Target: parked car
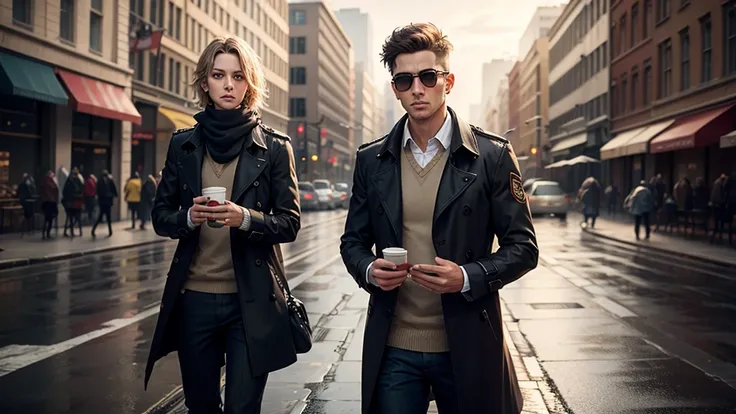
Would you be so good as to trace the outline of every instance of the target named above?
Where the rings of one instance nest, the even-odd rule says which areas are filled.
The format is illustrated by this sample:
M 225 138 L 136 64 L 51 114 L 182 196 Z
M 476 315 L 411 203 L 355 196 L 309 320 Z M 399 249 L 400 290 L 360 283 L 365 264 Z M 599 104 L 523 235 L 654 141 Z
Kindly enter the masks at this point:
M 349 207 L 349 203 L 351 194 L 350 186 L 346 183 L 335 183 L 334 186 L 334 191 L 335 197 L 339 199 L 340 203 L 340 207 L 347 209 Z
M 530 207 L 532 215 L 554 215 L 564 220 L 566 218 L 569 205 L 569 197 L 558 182 L 557 181 L 535 181 L 531 186 L 528 196 L 530 203 Z
M 314 180 L 312 183 L 316 191 L 320 207 L 320 209 L 332 209 L 336 208 L 336 202 L 333 194 L 332 185 L 329 180 L 318 179 L 320 180 Z
M 315 189 L 311 182 L 299 182 L 298 186 L 300 197 L 300 206 L 303 211 L 312 210 L 316 210 L 320 208 L 317 194 Z

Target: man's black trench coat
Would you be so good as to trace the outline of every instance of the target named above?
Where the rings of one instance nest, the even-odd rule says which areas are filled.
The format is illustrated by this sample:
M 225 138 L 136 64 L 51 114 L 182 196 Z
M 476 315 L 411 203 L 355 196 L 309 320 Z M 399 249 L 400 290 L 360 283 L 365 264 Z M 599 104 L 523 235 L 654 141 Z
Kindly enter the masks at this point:
M 538 247 L 527 200 L 522 188 L 518 164 L 510 144 L 504 139 L 471 126 L 460 119 L 448 108 L 453 120 L 453 134 L 449 157 L 440 182 L 433 218 L 433 242 L 438 256 L 465 266 L 470 282 L 470 298 L 460 293 L 442 295 L 445 324 L 461 412 L 465 414 L 520 413 L 522 401 L 512 362 L 505 345 L 498 290 L 536 267 L 538 259 Z M 341 240 L 341 254 L 347 269 L 361 287 L 371 293 L 364 339 L 362 379 L 362 413 L 368 414 L 399 290 L 385 292 L 365 281 L 367 266 L 377 258 L 370 249 L 374 246 L 378 256 L 384 248 L 402 246 L 402 204 L 400 156 L 406 114 L 386 137 L 365 145 L 358 151 L 354 173 L 354 183 L 345 232 Z M 494 235 L 499 238 L 499 250 L 491 255 Z

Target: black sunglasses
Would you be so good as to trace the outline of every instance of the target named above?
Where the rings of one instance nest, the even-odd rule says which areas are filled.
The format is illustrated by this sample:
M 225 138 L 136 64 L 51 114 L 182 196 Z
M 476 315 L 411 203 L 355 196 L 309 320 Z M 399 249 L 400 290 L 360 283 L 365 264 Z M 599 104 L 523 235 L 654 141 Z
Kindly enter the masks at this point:
M 424 86 L 430 88 L 436 86 L 438 75 L 446 75 L 450 73 L 449 71 L 439 71 L 435 69 L 424 69 L 417 74 L 405 73 L 401 73 L 397 74 L 393 77 L 392 81 L 397 91 L 402 92 L 408 91 L 412 85 L 415 77 L 418 77 Z

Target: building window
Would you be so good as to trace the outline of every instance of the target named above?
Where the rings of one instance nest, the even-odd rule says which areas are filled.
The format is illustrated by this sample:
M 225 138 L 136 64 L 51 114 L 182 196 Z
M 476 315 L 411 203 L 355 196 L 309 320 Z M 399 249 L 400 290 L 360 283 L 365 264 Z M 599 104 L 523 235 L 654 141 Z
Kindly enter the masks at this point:
M 645 0 L 644 4 L 643 17 L 643 26 L 642 39 L 648 39 L 650 32 L 650 21 L 652 14 L 652 0 Z
M 620 52 L 617 48 L 616 37 L 616 23 L 614 22 L 611 26 L 609 37 L 609 39 L 611 43 L 611 57 L 613 58 L 617 57 Z
M 289 105 L 289 117 L 306 117 L 306 98 L 290 98 Z
M 290 70 L 290 77 L 289 75 L 290 84 L 299 85 L 306 84 L 306 67 L 291 67 Z
M 174 59 L 170 57 L 169 59 L 168 76 L 168 90 L 172 92 L 174 92 L 175 70 L 175 64 Z
M 631 13 L 631 31 L 630 40 L 632 49 L 636 45 L 637 41 L 637 27 L 639 23 L 638 19 L 639 13 L 639 3 L 637 2 L 632 6 Z
M 651 60 L 647 59 L 644 63 L 643 81 L 642 96 L 642 103 L 643 107 L 648 106 L 650 102 L 652 85 L 652 73 Z
M 176 11 L 175 32 L 175 37 L 178 41 L 182 41 L 181 37 L 182 15 L 182 10 L 180 7 L 176 7 Z
M 168 22 L 167 33 L 170 37 L 174 38 L 174 9 L 175 7 L 173 2 L 169 1 L 168 6 Z
M 601 68 L 603 68 L 607 67 L 608 63 L 608 45 L 605 41 L 602 45 L 602 64 Z
M 303 10 L 290 10 L 289 15 L 289 24 L 292 25 L 305 25 L 306 23 L 306 12 Z
M 163 14 L 164 8 L 163 4 L 164 0 L 150 0 L 150 19 L 151 23 L 152 23 L 160 28 L 163 27 L 163 22 L 164 18 Z
M 630 102 L 630 108 L 632 111 L 636 110 L 636 100 L 637 92 L 639 89 L 639 76 L 638 69 L 635 67 L 632 71 L 631 81 Z
M 624 13 L 620 20 L 619 35 L 620 36 L 619 43 L 619 49 L 620 47 L 619 53 L 623 53 L 627 50 L 626 35 L 626 31 L 627 17 Z
M 301 36 L 299 37 L 290 37 L 289 52 L 291 54 L 306 54 L 306 37 Z
M 181 63 L 177 61 L 175 64 L 175 73 L 174 71 L 175 83 L 174 91 L 177 95 L 181 93 L 181 70 Z
M 102 44 L 101 40 L 102 36 L 103 7 L 102 0 L 91 0 L 90 21 L 90 49 L 97 52 L 102 52 Z
M 75 4 L 75 0 L 60 0 L 60 32 L 59 34 L 60 38 L 69 42 L 74 42 L 75 14 L 74 8 Z
M 13 21 L 19 23 L 30 26 L 32 25 L 32 19 L 33 11 L 32 6 L 33 0 L 13 0 L 12 7 L 13 7 L 12 12 Z
M 736 72 L 736 0 L 732 0 L 723 5 L 724 33 L 724 74 L 728 75 Z
M 658 98 L 661 99 L 670 96 L 672 89 L 672 42 L 669 38 L 658 45 L 659 80 Z
M 684 91 L 688 89 L 690 85 L 690 45 L 689 28 L 687 27 L 679 32 L 680 38 L 680 43 L 681 49 L 680 53 L 681 59 L 681 79 L 680 90 Z
M 614 117 L 618 116 L 619 103 L 618 100 L 618 93 L 617 86 L 615 82 L 614 81 L 611 85 L 610 89 L 611 93 L 611 113 L 612 117 Z
M 666 19 L 670 16 L 670 12 L 671 0 L 657 0 L 657 11 L 656 9 L 657 16 L 657 21 L 658 23 Z
M 628 84 L 627 74 L 624 73 L 621 80 L 620 97 L 619 101 L 621 106 L 620 111 L 621 114 L 625 114 L 627 110 L 627 101 L 626 97 Z
M 712 24 L 710 14 L 708 14 L 700 19 L 701 39 L 701 51 L 702 49 L 701 58 L 702 59 L 701 66 L 701 83 L 709 82 L 712 78 Z

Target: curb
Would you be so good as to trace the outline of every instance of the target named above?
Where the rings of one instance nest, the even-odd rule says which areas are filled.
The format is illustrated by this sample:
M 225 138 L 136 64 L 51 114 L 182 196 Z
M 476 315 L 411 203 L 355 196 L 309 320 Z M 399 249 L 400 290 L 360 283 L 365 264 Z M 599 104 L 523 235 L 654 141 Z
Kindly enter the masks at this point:
M 139 247 L 163 243 L 173 241 L 172 239 L 162 237 L 158 239 L 141 242 L 137 242 L 120 245 L 97 248 L 74 252 L 66 252 L 42 257 L 6 259 L 0 261 L 0 270 L 27 266 L 35 264 L 46 263 L 80 257 L 88 255 Z M 344 218 L 346 214 L 342 214 L 333 218 L 309 224 L 301 227 L 300 231 L 318 225 L 330 223 Z
M 621 239 L 601 233 L 593 229 L 587 228 L 582 228 L 583 232 L 593 235 L 597 237 L 645 250 L 654 251 L 663 254 L 673 256 L 684 257 L 692 260 L 708 262 L 712 264 L 729 268 L 736 268 L 736 263 L 718 260 L 716 259 L 700 256 L 685 252 L 681 252 L 662 248 L 654 246 L 643 245 L 632 241 Z

